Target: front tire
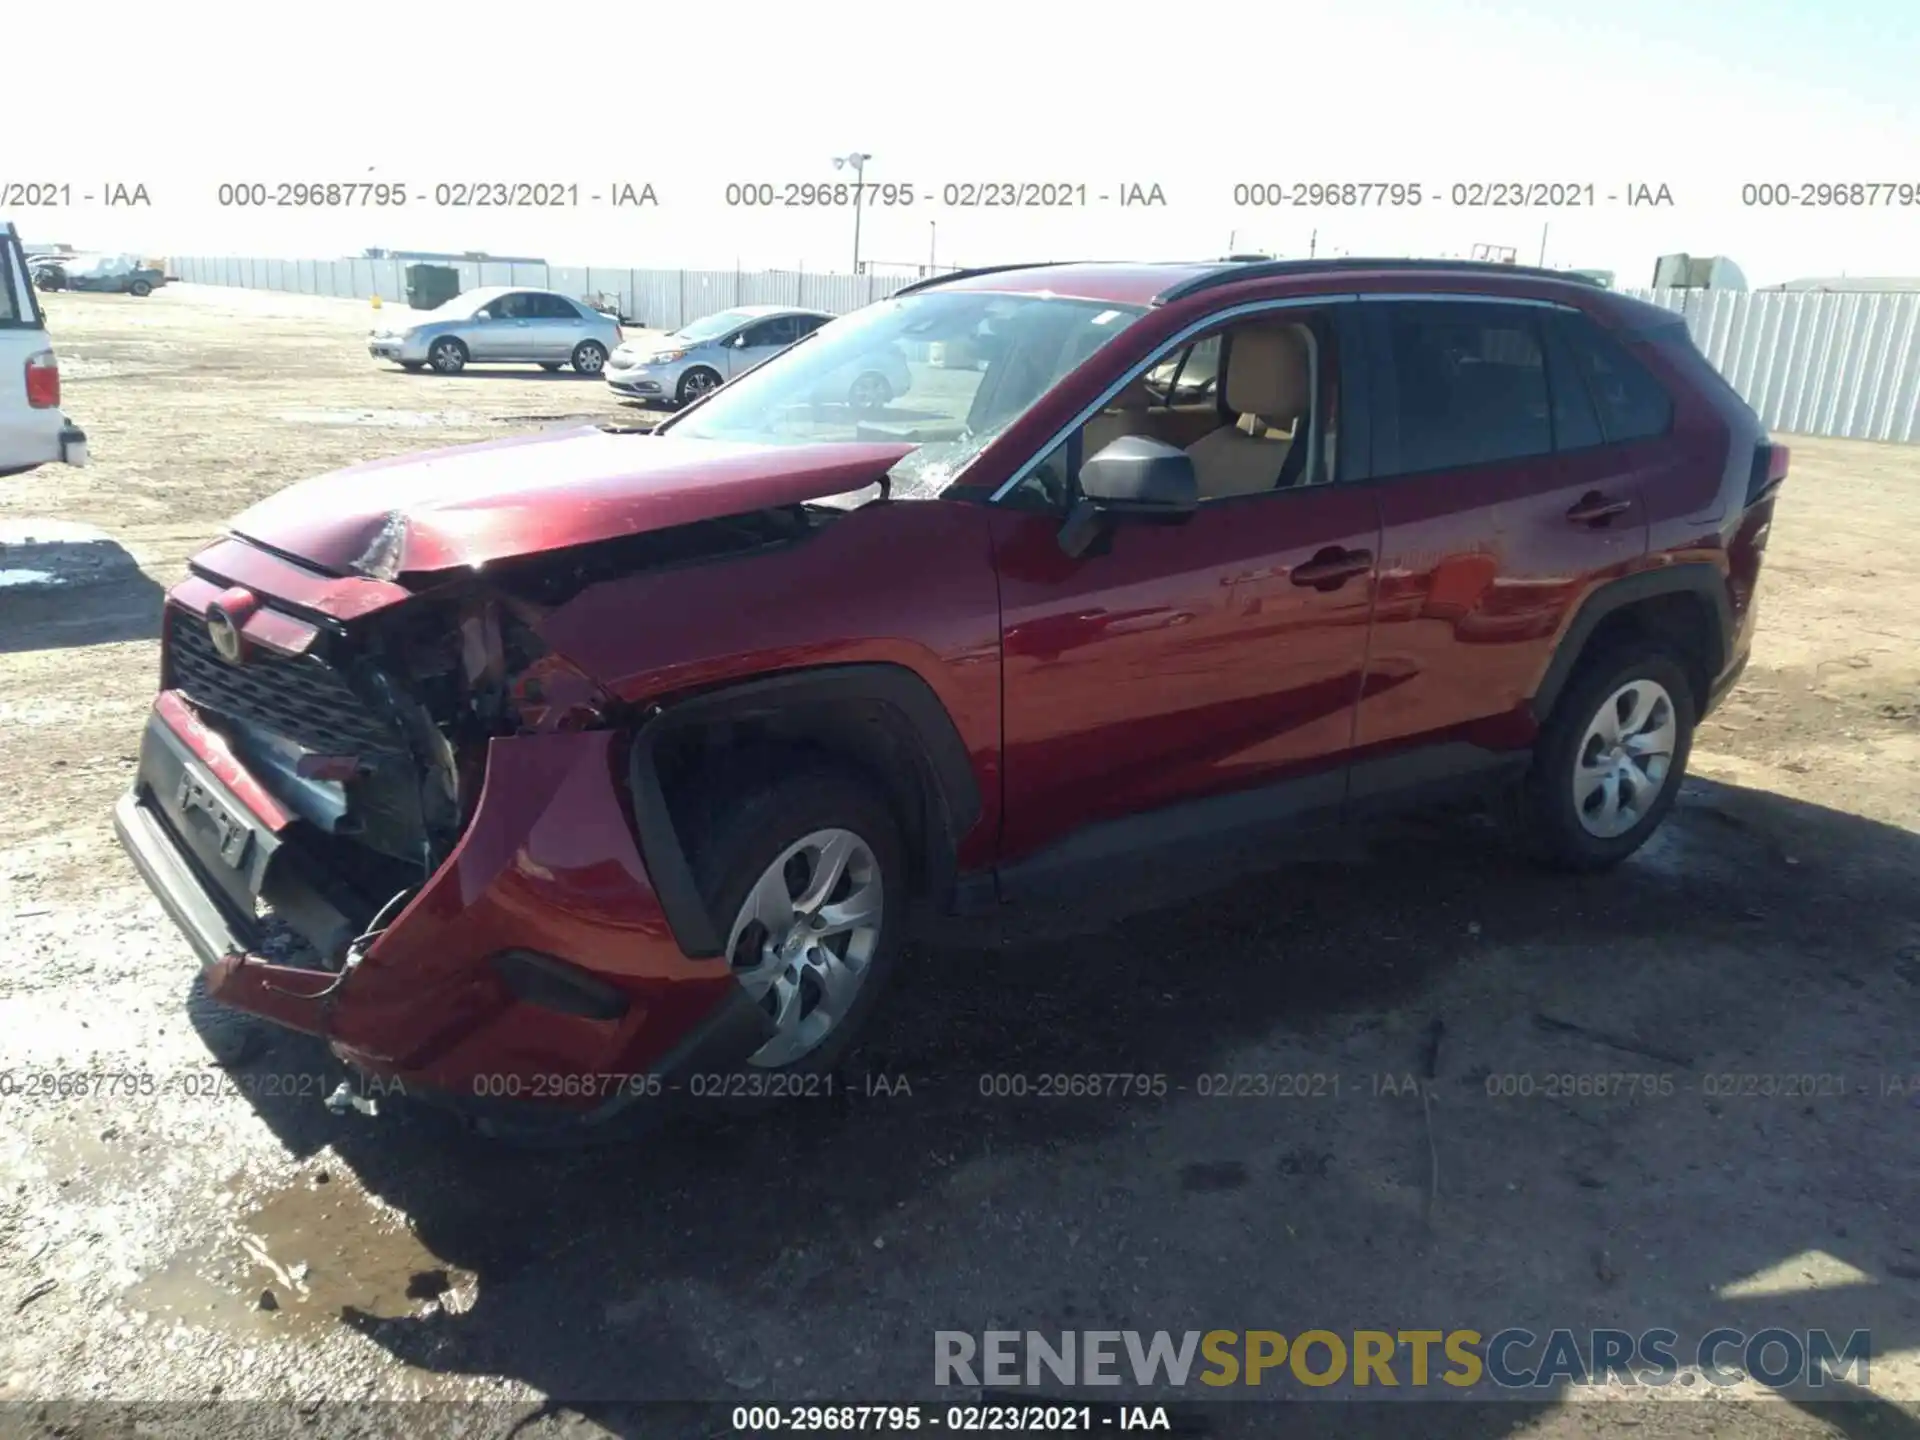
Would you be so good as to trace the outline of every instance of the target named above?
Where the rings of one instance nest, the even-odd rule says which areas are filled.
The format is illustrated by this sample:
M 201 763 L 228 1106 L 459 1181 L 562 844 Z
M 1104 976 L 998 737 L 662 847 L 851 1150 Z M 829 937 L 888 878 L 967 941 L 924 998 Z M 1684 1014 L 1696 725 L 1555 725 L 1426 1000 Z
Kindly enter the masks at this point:
M 720 385 L 721 379 L 717 373 L 705 367 L 696 367 L 684 373 L 676 387 L 676 400 L 679 405 L 685 406 L 700 398 Z
M 1536 856 L 1554 868 L 1586 873 L 1611 868 L 1636 851 L 1660 824 L 1676 798 L 1684 776 L 1697 716 L 1697 705 L 1685 667 L 1675 656 L 1657 647 L 1637 646 L 1605 652 L 1581 667 L 1541 733 L 1521 796 L 1524 827 Z
M 434 341 L 428 351 L 428 363 L 435 372 L 444 375 L 455 375 L 465 368 L 469 358 L 467 350 L 461 341 L 453 337 L 443 337 Z
M 884 989 L 899 949 L 908 898 L 905 850 L 894 815 L 872 785 L 835 766 L 792 760 L 809 768 L 756 767 L 757 782 L 737 771 L 735 781 L 704 797 L 690 827 L 692 867 L 709 911 L 727 927 L 725 952 L 735 978 L 769 1017 L 770 1035 L 740 1066 L 749 1075 L 829 1073 L 850 1050 Z
M 885 376 L 875 372 L 868 372 L 859 376 L 849 388 L 849 406 L 857 412 L 872 414 L 882 410 L 890 403 L 893 397 L 891 385 Z

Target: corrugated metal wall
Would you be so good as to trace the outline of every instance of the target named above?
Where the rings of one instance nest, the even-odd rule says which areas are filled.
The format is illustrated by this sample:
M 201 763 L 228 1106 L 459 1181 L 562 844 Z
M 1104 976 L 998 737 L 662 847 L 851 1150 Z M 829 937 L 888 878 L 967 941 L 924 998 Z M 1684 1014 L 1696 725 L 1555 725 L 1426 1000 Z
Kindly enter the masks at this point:
M 1786 433 L 1909 443 L 1920 441 L 1920 293 L 1743 292 L 1702 290 L 1632 290 L 1624 292 L 1682 313 L 1697 345 L 1771 429 Z
M 1785 433 L 1912 443 L 1920 441 L 1920 293 L 1743 292 L 1690 290 L 1627 290 L 1629 294 L 1682 313 L 1698 346 L 1771 429 Z M 785 271 L 667 270 L 461 262 L 462 287 L 516 284 L 555 289 L 578 297 L 617 297 L 622 316 L 637 324 L 667 330 L 718 310 L 744 304 L 794 304 L 842 314 L 884 297 L 913 279 L 904 275 L 839 275 Z M 345 297 L 381 296 L 383 301 L 404 303 L 406 262 L 394 260 L 285 260 L 242 257 L 174 257 L 174 272 L 182 281 Z
M 842 314 L 887 296 L 916 278 L 910 275 L 840 275 L 784 271 L 662 270 L 492 262 L 455 262 L 463 289 L 502 285 L 522 285 L 552 289 L 583 298 L 617 299 L 622 315 L 634 323 L 669 330 L 717 310 L 745 304 L 792 304 Z M 181 281 L 353 298 L 379 294 L 384 302 L 404 303 L 406 261 L 385 259 L 299 260 L 173 256 L 173 272 Z

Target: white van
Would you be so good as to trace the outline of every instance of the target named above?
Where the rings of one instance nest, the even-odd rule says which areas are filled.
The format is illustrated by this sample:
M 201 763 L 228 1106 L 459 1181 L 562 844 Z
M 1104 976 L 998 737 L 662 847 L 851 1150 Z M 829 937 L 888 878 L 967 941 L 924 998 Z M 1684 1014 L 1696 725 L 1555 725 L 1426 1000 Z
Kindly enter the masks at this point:
M 54 462 L 83 466 L 87 459 L 86 435 L 69 421 L 60 407 L 60 376 L 36 293 L 30 282 L 22 248 L 13 224 L 0 225 L 0 476 L 15 474 Z

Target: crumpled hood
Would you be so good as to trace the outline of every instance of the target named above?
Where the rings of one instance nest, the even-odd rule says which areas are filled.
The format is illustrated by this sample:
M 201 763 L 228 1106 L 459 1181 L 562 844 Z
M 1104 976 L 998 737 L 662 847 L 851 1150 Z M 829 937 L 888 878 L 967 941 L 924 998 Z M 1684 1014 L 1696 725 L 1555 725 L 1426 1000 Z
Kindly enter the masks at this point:
M 588 427 L 397 456 L 343 469 L 295 484 L 243 512 L 229 524 L 232 534 L 333 572 L 394 580 L 494 561 L 856 491 L 872 484 L 916 446 L 897 442 L 766 446 L 612 432 Z

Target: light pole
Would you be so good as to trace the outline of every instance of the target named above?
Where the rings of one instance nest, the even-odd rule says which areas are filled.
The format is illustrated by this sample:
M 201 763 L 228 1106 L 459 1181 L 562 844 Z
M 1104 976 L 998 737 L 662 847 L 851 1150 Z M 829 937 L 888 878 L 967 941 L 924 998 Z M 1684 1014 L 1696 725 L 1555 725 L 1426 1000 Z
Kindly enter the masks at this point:
M 833 157 L 833 163 L 836 169 L 851 168 L 855 176 L 853 273 L 857 276 L 859 272 L 860 228 L 862 207 L 864 163 L 874 157 L 869 153 L 855 151 L 846 155 Z

